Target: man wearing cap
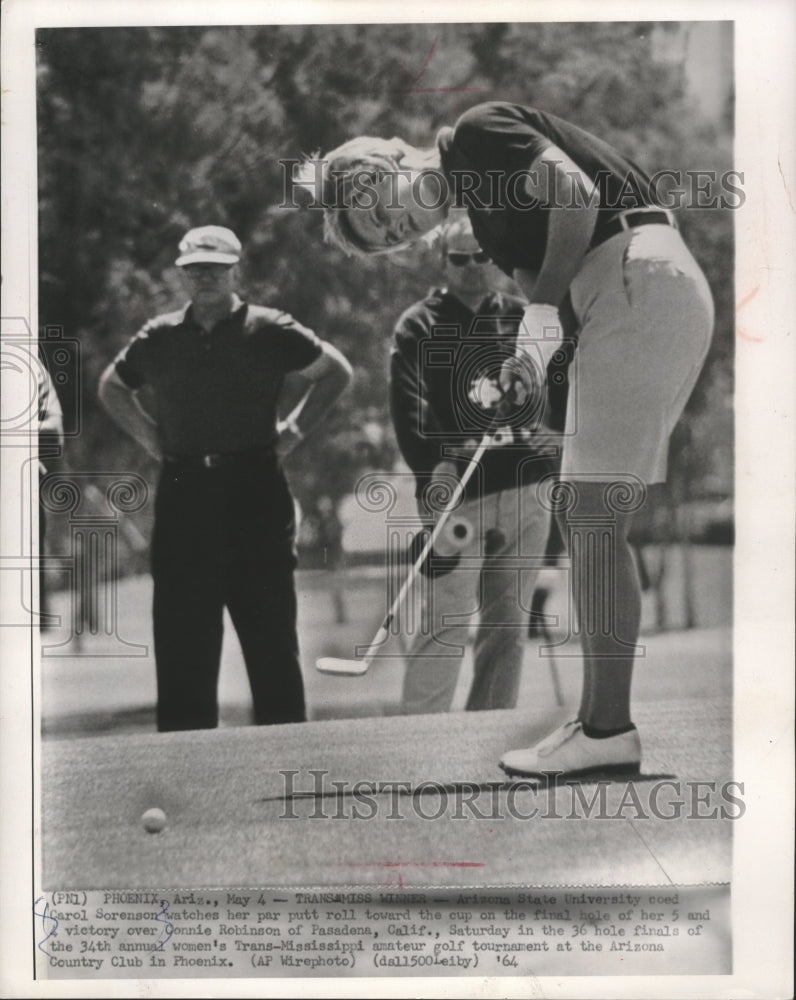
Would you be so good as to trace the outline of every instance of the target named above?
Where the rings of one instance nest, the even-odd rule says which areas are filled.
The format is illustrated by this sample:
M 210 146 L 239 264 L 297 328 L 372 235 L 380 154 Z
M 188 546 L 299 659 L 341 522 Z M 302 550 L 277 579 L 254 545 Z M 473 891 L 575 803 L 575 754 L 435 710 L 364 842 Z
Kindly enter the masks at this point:
M 156 500 L 152 550 L 154 636 L 158 693 L 157 724 L 160 731 L 211 728 L 218 725 L 217 691 L 223 628 L 223 610 L 227 607 L 241 644 L 251 689 L 255 724 L 295 723 L 306 719 L 296 626 L 294 503 L 280 462 L 319 421 L 350 382 L 351 367 L 339 351 L 282 311 L 242 302 L 235 291 L 241 244 L 233 232 L 221 226 L 204 226 L 186 233 L 177 260 L 190 300 L 183 309 L 150 319 L 101 375 L 99 397 L 111 417 L 162 464 Z M 286 418 L 278 420 L 278 404 L 286 381 L 303 396 Z

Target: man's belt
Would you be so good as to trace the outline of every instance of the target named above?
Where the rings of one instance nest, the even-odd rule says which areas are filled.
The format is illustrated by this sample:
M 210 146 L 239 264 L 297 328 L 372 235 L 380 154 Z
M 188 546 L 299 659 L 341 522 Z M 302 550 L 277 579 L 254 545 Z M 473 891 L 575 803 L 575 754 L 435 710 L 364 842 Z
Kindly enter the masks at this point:
M 189 455 L 165 454 L 164 459 L 166 463 L 191 467 L 209 469 L 221 467 L 245 466 L 261 458 L 272 457 L 276 454 L 272 447 L 225 453 L 210 453 L 202 455 Z
M 609 239 L 625 230 L 648 225 L 666 225 L 677 229 L 674 218 L 669 210 L 660 208 L 642 208 L 623 211 L 610 218 L 608 222 L 596 229 L 589 248 L 593 249 Z

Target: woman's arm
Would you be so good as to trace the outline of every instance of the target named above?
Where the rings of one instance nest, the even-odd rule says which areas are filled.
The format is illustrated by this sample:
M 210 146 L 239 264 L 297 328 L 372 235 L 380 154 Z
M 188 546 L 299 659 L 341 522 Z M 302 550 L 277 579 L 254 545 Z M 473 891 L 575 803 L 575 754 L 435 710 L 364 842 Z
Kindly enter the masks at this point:
M 527 297 L 530 304 L 560 305 L 572 281 L 579 270 L 592 238 L 597 219 L 599 198 L 591 179 L 558 147 L 552 146 L 546 149 L 533 161 L 526 183 L 526 193 L 548 209 L 548 229 L 545 255 L 538 273 L 515 268 L 514 279 Z
M 545 384 L 548 365 L 565 338 L 558 309 L 565 301 L 572 281 L 579 271 L 592 239 L 597 219 L 599 198 L 592 182 L 562 150 L 555 146 L 546 148 L 533 162 L 527 180 L 526 193 L 548 209 L 548 227 L 545 254 L 538 273 L 516 268 L 513 277 L 528 299 L 517 339 L 517 357 L 503 366 L 500 379 L 501 387 L 507 391 L 518 378 L 528 393 L 539 390 Z

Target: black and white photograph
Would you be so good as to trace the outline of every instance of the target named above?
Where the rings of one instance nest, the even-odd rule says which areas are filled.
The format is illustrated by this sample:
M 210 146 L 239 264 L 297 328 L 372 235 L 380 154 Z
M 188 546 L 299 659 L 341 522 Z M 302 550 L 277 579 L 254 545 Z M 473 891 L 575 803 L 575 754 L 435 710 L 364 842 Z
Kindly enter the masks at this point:
M 288 995 L 784 997 L 792 994 L 793 782 L 793 14 L 786 3 L 444 5 L 375 11 L 356 5 L 82 3 L 8 5 L 3 32 L 2 543 L 0 554 L 3 794 L 3 996 Z

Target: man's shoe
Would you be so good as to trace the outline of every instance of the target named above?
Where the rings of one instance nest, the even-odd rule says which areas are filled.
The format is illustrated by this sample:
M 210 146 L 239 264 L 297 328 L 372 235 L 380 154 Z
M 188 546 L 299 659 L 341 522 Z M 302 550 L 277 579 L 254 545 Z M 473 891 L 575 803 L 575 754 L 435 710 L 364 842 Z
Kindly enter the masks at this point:
M 585 735 L 580 721 L 570 721 L 560 727 L 532 748 L 511 751 L 504 755 L 499 766 L 510 776 L 543 777 L 549 775 L 559 775 L 565 778 L 595 773 L 636 775 L 640 770 L 641 754 L 640 739 L 636 727 L 622 734 L 600 739 L 590 738 Z

